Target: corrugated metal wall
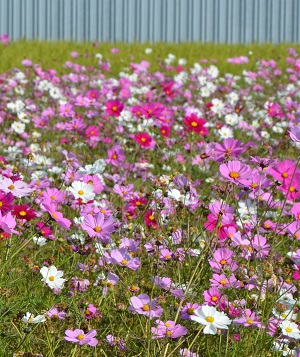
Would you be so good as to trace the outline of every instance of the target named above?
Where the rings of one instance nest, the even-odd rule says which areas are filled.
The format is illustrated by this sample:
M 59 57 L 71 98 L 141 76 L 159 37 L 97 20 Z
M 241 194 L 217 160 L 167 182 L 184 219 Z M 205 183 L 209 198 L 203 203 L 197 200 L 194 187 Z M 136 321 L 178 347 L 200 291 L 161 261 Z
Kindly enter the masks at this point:
M 210 42 L 233 43 L 260 42 L 298 42 L 300 38 L 300 0 L 0 0 L 0 33 L 8 34 L 12 40 L 23 39 L 91 41 L 114 42 L 120 41 L 127 42 L 154 42 L 158 41 L 173 42 L 195 41 Z

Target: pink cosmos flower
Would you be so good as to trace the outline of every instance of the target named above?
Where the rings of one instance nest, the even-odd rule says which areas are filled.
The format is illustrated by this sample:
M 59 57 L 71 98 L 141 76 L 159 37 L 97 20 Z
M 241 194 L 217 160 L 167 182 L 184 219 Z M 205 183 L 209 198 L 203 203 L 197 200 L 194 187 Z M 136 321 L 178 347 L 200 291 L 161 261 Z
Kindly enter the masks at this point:
M 140 262 L 139 258 L 132 258 L 132 256 L 128 253 L 126 249 L 122 248 L 118 249 L 120 250 L 112 250 L 109 257 L 106 257 L 107 261 L 112 264 L 116 264 L 123 267 L 126 267 L 134 271 L 138 269 L 140 266 Z
M 95 89 L 92 89 L 88 90 L 88 91 L 86 95 L 87 98 L 92 101 L 98 100 L 100 96 L 99 91 Z
M 152 299 L 146 294 L 139 294 L 141 295 L 131 297 L 130 300 L 130 304 L 131 306 L 127 309 L 130 311 L 147 316 L 151 319 L 155 317 L 159 317 L 163 314 L 163 309 L 157 304 L 156 299 Z
M 196 114 L 192 113 L 190 116 L 186 116 L 184 119 L 184 124 L 187 128 L 190 131 L 194 131 L 194 132 L 203 136 L 207 136 L 208 134 L 208 128 L 204 125 L 206 124 L 206 120 L 202 118 L 199 118 Z
M 55 306 L 49 310 L 46 314 L 48 318 L 63 320 L 67 317 L 67 313 L 64 311 L 58 310 L 57 306 Z
M 116 145 L 110 149 L 108 149 L 108 157 L 106 160 L 106 162 L 113 165 L 114 166 L 120 166 L 125 160 L 125 156 L 124 152 L 119 145 Z
M 170 278 L 166 277 L 162 277 L 162 278 L 158 276 L 154 276 L 156 277 L 152 277 L 151 279 L 155 285 L 165 290 L 169 290 L 172 282 Z
M 239 161 L 230 161 L 228 162 L 220 165 L 220 166 L 219 170 L 223 177 L 227 180 L 236 184 L 240 183 L 243 184 L 245 179 L 246 179 L 250 176 L 251 172 L 251 168 L 247 165 L 243 164 Z
M 233 322 L 237 324 L 242 325 L 246 327 L 254 326 L 257 327 L 262 327 L 262 326 L 259 320 L 261 319 L 255 314 L 257 313 L 253 312 L 249 309 L 245 309 L 245 310 L 240 318 L 234 320 Z
M 5 232 L 9 234 L 10 234 L 14 233 L 19 235 L 19 232 L 13 229 L 16 227 L 16 221 L 11 212 L 9 212 L 5 215 L 2 215 L 2 213 L 0 210 L 0 228 Z
M 295 142 L 300 142 L 300 126 L 298 125 L 291 128 L 291 129 L 287 131 L 287 133 L 291 140 Z
M 235 271 L 238 267 L 237 263 L 231 258 L 235 255 L 234 254 L 230 249 L 224 248 L 218 248 L 213 254 L 213 258 L 209 259 L 209 263 L 215 272 L 220 272 L 225 268 L 232 270 L 230 271 Z
M 187 334 L 188 330 L 183 326 L 179 324 L 176 325 L 174 321 L 170 320 L 164 322 L 160 320 L 156 320 L 157 327 L 151 327 L 151 331 L 153 335 L 152 339 L 159 338 L 171 338 L 173 339 L 178 338 Z
M 297 167 L 295 162 L 290 160 L 285 160 L 280 162 L 274 167 L 270 167 L 267 172 L 271 175 L 272 175 L 275 180 L 278 180 L 284 184 L 287 184 L 292 178 L 294 174 L 294 177 L 300 173 L 299 169 Z
M 186 320 L 191 320 L 191 316 L 194 315 L 194 311 L 200 308 L 200 305 L 196 303 L 192 304 L 193 303 L 188 303 L 182 308 L 181 313 L 181 319 Z
M 292 214 L 293 212 L 295 219 L 299 221 L 300 219 L 300 203 L 298 202 L 299 203 L 295 203 L 292 208 L 291 211 Z
M 209 306 L 214 306 L 218 305 L 222 295 L 220 291 L 216 288 L 214 288 L 214 287 L 204 291 L 203 294 L 205 301 Z
M 73 105 L 72 105 L 68 103 L 67 104 L 61 105 L 59 108 L 59 115 L 63 117 L 70 118 L 68 117 L 73 117 L 75 115 L 75 111 L 73 109 Z
M 112 216 L 108 217 L 106 217 L 103 213 L 99 212 L 94 215 L 89 214 L 84 217 L 84 220 L 81 226 L 89 235 L 91 237 L 98 237 L 101 243 L 109 243 L 110 241 L 110 237 L 111 233 L 113 233 L 115 229 L 114 226 L 114 220 Z
M 40 206 L 42 210 L 48 212 L 53 219 L 62 227 L 66 229 L 69 229 L 72 223 L 69 219 L 65 218 L 61 212 L 57 211 L 57 209 L 54 203 L 53 203 L 49 200 L 45 200 Z
M 228 58 L 227 61 L 229 63 L 236 64 L 238 65 L 245 64 L 249 63 L 249 61 L 248 57 L 244 56 L 238 56 L 240 57 Z
M 254 257 L 262 259 L 267 257 L 269 254 L 270 248 L 270 244 L 267 243 L 267 239 L 261 235 L 255 234 L 251 242 L 252 247 L 255 249 L 256 252 Z
M 213 273 L 213 277 L 211 280 L 210 278 L 211 286 L 215 287 L 224 288 L 236 287 L 237 280 L 235 276 L 233 274 L 229 277 L 228 277 L 224 274 L 219 274 L 215 273 L 214 275 Z
M 6 43 L 9 42 L 9 36 L 6 34 L 1 34 L 0 40 L 2 43 Z
M 125 341 L 122 339 L 109 334 L 109 335 L 106 336 L 106 340 L 109 345 L 112 346 L 117 346 L 121 352 L 125 350 Z
M 239 140 L 237 140 L 233 138 L 226 138 L 222 143 L 218 143 L 216 144 L 214 149 L 214 153 L 213 153 L 215 161 L 222 162 L 224 158 L 235 157 L 239 157 L 241 153 L 245 152 L 250 143 L 246 144 L 244 144 Z
M 97 333 L 96 330 L 92 330 L 85 334 L 84 330 L 78 329 L 73 330 L 66 330 L 65 333 L 66 336 L 64 338 L 66 341 L 78 343 L 80 345 L 88 344 L 92 347 L 96 346 L 98 343 L 98 339 L 94 338 Z

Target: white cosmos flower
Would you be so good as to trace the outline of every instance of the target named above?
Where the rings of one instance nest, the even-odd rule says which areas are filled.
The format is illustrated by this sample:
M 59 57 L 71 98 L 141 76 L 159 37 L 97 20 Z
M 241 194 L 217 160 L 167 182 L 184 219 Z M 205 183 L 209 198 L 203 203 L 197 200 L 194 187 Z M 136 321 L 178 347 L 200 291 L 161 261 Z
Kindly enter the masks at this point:
M 41 315 L 34 316 L 32 313 L 28 312 L 24 316 L 21 321 L 27 323 L 32 323 L 36 324 L 41 322 L 45 322 L 46 320 L 45 316 Z
M 25 130 L 25 126 L 26 127 L 24 123 L 22 122 L 13 122 L 11 125 L 11 127 L 15 132 L 19 134 L 23 134 Z
M 87 202 L 94 199 L 95 195 L 94 191 L 93 193 L 93 189 L 94 189 L 92 185 L 79 181 L 74 181 L 69 189 L 69 191 L 73 194 L 76 199 L 82 199 L 82 202 L 86 203 Z
M 46 239 L 42 236 L 37 237 L 35 236 L 33 237 L 33 241 L 36 245 L 40 246 L 44 246 L 47 242 L 47 239 Z
M 48 266 L 43 266 L 40 270 L 40 272 L 43 277 L 41 281 L 46 283 L 50 289 L 62 289 L 64 284 L 64 283 L 67 280 L 62 278 L 63 274 L 63 271 L 57 270 L 58 269 L 54 266 L 46 267 Z
M 285 337 L 286 336 L 296 339 L 300 339 L 300 331 L 297 324 L 288 320 L 284 320 L 286 321 L 281 322 L 280 327 L 282 329 L 282 333 Z
M 212 306 L 205 305 L 200 308 L 194 311 L 194 315 L 191 316 L 191 320 L 195 321 L 201 324 L 205 325 L 205 327 L 203 331 L 204 334 L 213 334 L 213 335 L 217 333 L 217 329 L 228 329 L 228 325 L 232 324 L 231 323 L 231 321 L 223 312 L 219 312 Z
M 83 168 L 79 168 L 79 172 L 82 174 L 87 174 L 91 175 L 96 174 L 100 174 L 104 171 L 106 164 L 106 163 L 103 159 L 99 159 L 92 165 L 87 165 Z

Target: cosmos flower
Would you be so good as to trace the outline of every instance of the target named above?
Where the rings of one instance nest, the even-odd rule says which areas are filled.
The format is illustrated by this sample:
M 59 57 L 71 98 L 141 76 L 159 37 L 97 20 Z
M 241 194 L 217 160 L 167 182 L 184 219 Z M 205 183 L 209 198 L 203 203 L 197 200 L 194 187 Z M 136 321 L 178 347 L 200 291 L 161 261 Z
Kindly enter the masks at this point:
M 62 278 L 63 274 L 63 271 L 57 270 L 57 268 L 53 265 L 49 267 L 45 266 L 43 266 L 40 270 L 40 272 L 43 277 L 41 281 L 46 283 L 50 289 L 62 289 L 66 280 Z
M 47 321 L 44 315 L 39 315 L 35 316 L 35 315 L 29 312 L 27 312 L 23 317 L 21 320 L 22 322 L 29 323 L 37 324 L 38 323 Z
M 201 308 L 194 311 L 194 315 L 191 316 L 191 320 L 199 323 L 205 325 L 205 327 L 203 331 L 204 334 L 211 334 L 215 335 L 217 333 L 217 329 L 228 329 L 228 325 L 232 324 L 231 323 L 231 320 L 223 313 L 225 312 L 219 312 L 212 306 L 205 305 L 201 307 Z
M 76 330 L 66 330 L 64 339 L 67 341 L 77 343 L 81 345 L 87 344 L 92 347 L 96 346 L 98 343 L 98 339 L 94 338 L 97 333 L 94 329 L 90 331 L 86 334 L 83 330 L 79 329 L 74 329 Z
M 130 311 L 147 316 L 151 319 L 155 317 L 159 317 L 163 314 L 163 309 L 158 305 L 155 299 L 151 299 L 147 294 L 139 294 L 141 295 L 131 297 L 130 300 L 130 307 L 127 309 Z

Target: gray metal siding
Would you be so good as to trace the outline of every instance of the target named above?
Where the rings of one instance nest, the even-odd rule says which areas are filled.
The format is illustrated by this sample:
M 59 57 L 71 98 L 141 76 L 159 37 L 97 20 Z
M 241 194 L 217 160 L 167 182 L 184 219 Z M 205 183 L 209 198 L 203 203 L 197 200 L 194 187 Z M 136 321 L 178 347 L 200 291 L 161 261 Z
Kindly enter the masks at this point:
M 194 41 L 223 43 L 280 42 L 300 42 L 300 0 L 0 0 L 0 33 L 8 34 L 12 40 L 24 39 L 115 42 L 179 42 Z

